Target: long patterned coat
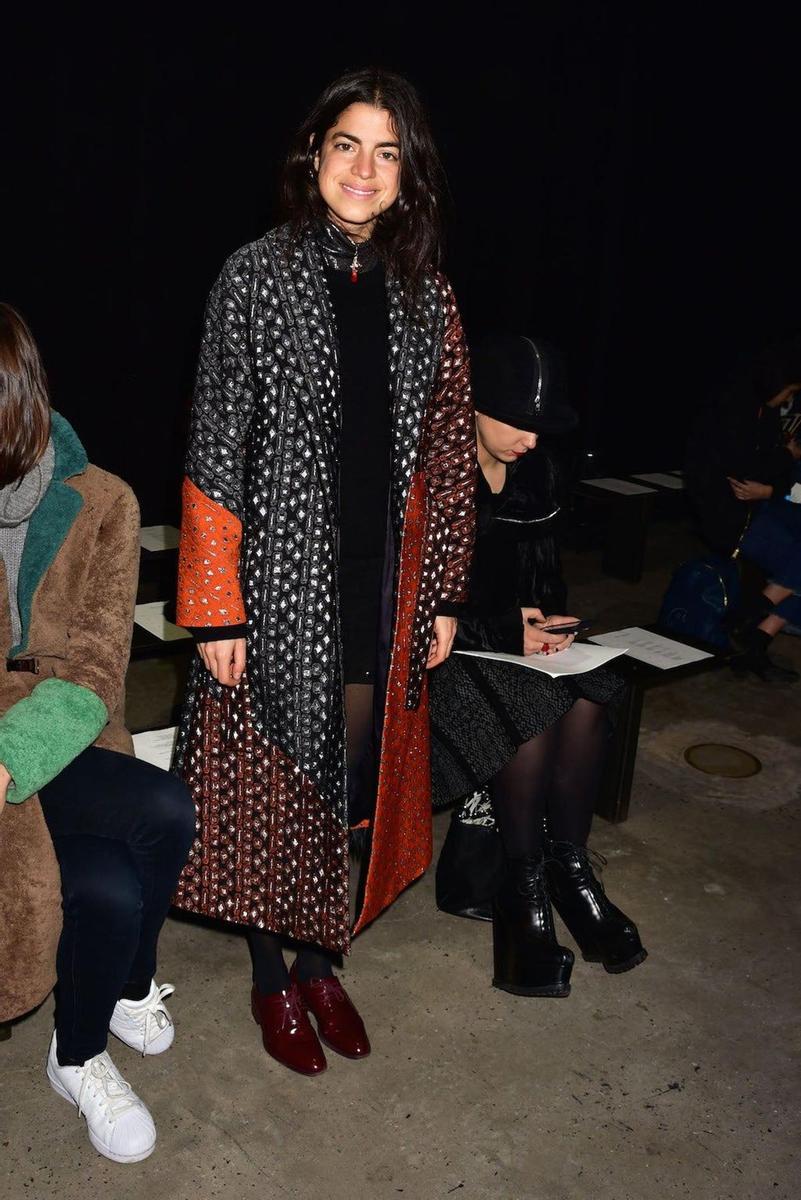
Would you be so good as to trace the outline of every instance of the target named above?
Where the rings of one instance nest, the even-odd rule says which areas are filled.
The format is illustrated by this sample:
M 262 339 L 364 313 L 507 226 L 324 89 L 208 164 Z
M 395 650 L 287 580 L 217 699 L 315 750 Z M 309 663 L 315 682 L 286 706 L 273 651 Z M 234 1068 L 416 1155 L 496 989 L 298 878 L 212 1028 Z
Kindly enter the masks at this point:
M 336 335 L 323 271 L 325 243 L 311 230 L 295 240 L 283 226 L 232 255 L 210 295 L 200 358 L 184 488 L 179 577 L 179 622 L 188 627 L 226 626 L 231 637 L 247 631 L 246 681 L 234 690 L 217 685 L 198 659 L 192 666 L 175 763 L 193 791 L 198 807 L 198 836 L 180 884 L 176 903 L 190 911 L 256 926 L 342 951 L 349 947 L 348 832 L 342 666 L 337 587 L 339 438 L 341 417 Z M 434 618 L 446 605 L 464 600 L 474 529 L 475 442 L 467 358 L 461 324 L 449 283 L 433 274 L 410 310 L 399 282 L 387 280 L 392 424 L 386 593 L 393 598 L 385 624 L 385 692 L 378 785 L 369 859 L 355 931 L 360 930 L 426 869 L 432 855 L 426 661 Z

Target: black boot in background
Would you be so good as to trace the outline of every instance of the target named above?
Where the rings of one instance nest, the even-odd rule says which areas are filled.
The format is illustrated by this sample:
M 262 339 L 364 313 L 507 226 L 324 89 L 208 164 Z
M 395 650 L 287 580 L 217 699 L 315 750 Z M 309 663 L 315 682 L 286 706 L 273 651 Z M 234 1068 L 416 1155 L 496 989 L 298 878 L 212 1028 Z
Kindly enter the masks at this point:
M 586 961 L 602 963 L 608 973 L 622 973 L 641 963 L 647 956 L 634 923 L 608 899 L 602 885 L 593 872 L 587 849 L 565 842 L 552 842 L 547 849 L 548 858 L 546 867 L 550 897 L 554 906 L 578 945 Z
M 570 989 L 569 981 L 574 959 L 573 953 L 557 943 L 542 860 L 524 858 L 509 860 L 506 878 L 496 894 L 493 906 L 493 939 L 494 965 L 493 986 L 518 995 L 555 997 L 568 996 Z
M 730 665 L 736 674 L 752 673 L 765 682 L 790 683 L 799 680 L 799 673 L 792 668 L 781 666 L 769 657 L 767 652 L 773 641 L 773 637 L 760 629 L 756 628 L 742 634 L 737 643 L 742 652 L 731 658 Z

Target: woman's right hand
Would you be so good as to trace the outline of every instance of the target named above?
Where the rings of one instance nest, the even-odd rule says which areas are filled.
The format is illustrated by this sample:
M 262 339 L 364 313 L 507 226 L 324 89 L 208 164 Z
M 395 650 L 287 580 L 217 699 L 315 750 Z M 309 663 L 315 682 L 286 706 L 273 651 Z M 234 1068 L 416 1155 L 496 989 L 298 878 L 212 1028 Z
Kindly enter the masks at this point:
M 529 608 L 521 609 L 524 629 L 524 655 L 528 655 L 540 653 L 550 653 L 552 649 L 561 648 L 563 643 L 567 642 L 569 635 L 550 635 L 541 626 L 547 619 L 539 608 Z M 539 624 L 533 625 L 529 624 L 529 617 Z M 562 623 L 566 623 L 572 618 L 564 618 Z M 554 620 L 555 624 L 560 623 Z
M 244 672 L 246 659 L 246 640 L 242 638 L 219 640 L 199 643 L 197 649 L 204 664 L 216 680 L 226 686 L 237 686 Z

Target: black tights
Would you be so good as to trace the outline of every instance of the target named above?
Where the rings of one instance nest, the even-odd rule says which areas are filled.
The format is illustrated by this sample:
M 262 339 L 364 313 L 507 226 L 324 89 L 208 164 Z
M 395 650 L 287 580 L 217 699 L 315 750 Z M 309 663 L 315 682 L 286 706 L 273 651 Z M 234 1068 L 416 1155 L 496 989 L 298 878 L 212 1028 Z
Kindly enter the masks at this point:
M 253 970 L 253 981 L 257 990 L 264 994 L 286 990 L 291 985 L 283 953 L 286 944 L 296 946 L 295 972 L 301 981 L 330 976 L 340 957 L 317 945 L 308 943 L 290 943 L 279 935 L 251 928 L 247 935 Z M 355 795 L 373 763 L 373 686 L 369 684 L 346 684 L 345 697 L 347 739 L 347 767 L 349 796 Z
M 491 781 L 490 790 L 497 820 L 507 856 L 513 858 L 542 856 L 546 817 L 550 839 L 584 846 L 588 838 L 605 756 L 608 731 L 608 722 L 605 707 L 580 698 L 558 722 L 521 746 L 511 760 Z

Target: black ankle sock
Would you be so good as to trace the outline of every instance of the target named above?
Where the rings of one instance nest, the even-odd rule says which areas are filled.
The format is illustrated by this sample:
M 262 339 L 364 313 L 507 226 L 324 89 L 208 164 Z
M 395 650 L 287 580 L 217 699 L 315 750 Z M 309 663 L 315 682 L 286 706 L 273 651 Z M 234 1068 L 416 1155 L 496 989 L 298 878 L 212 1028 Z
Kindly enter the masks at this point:
M 749 632 L 747 642 L 749 651 L 754 652 L 760 655 L 765 655 L 773 640 L 773 636 L 758 628 Z
M 252 971 L 253 983 L 257 991 L 264 995 L 284 991 L 291 987 L 288 972 L 284 959 L 281 940 L 278 936 L 255 929 L 248 930 L 247 938 L 252 960 Z
M 329 952 L 317 947 L 304 948 L 298 951 L 295 966 L 295 974 L 300 982 L 305 982 L 312 979 L 329 977 L 333 975 L 334 958 Z

